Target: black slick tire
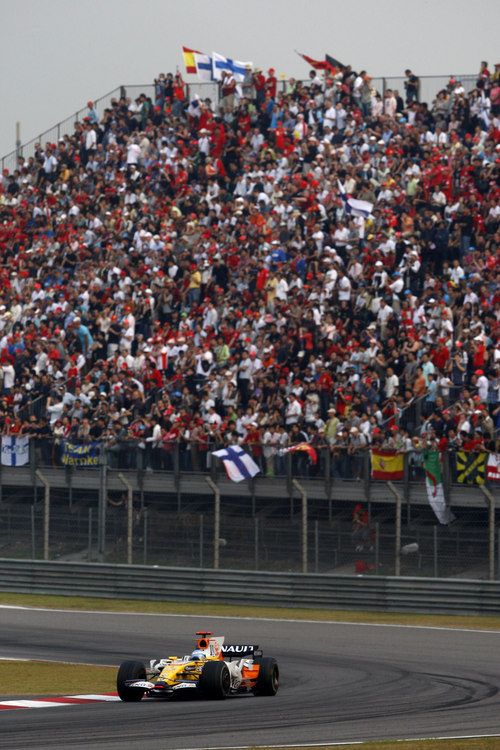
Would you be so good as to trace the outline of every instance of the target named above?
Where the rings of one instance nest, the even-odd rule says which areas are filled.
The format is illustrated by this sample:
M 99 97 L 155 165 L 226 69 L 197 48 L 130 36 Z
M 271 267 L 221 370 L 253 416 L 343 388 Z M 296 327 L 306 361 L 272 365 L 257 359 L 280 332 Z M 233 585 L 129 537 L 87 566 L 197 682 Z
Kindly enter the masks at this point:
M 141 700 L 144 695 L 144 691 L 134 688 L 129 687 L 124 683 L 128 680 L 146 680 L 146 671 L 143 663 L 134 661 L 125 661 L 120 666 L 117 677 L 117 691 L 121 700 L 125 702 L 137 702 Z
M 230 689 L 231 681 L 229 670 L 226 664 L 222 661 L 207 661 L 203 667 L 199 682 L 199 687 L 204 696 L 210 699 L 217 700 L 225 699 Z
M 256 685 L 253 690 L 255 695 L 268 696 L 275 696 L 279 687 L 279 669 L 277 661 L 271 657 L 261 657 L 254 660 L 259 666 L 259 673 Z

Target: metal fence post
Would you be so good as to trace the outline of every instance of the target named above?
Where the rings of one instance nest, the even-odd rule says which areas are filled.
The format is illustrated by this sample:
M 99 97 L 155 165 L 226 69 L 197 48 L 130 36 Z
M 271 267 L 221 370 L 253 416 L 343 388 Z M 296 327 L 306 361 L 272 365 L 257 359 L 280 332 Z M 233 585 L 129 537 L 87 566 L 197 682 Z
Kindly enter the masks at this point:
M 33 501 L 36 505 L 38 497 L 36 478 L 36 454 L 35 441 L 33 438 L 29 438 L 29 457 L 30 471 L 32 479 L 33 491 Z
M 175 441 L 174 445 L 173 458 L 173 464 L 174 486 L 177 492 L 177 504 L 178 512 L 182 511 L 181 510 L 181 496 L 179 491 L 180 487 L 180 479 L 179 446 L 179 442 Z
M 302 500 L 301 527 L 302 566 L 302 572 L 307 574 L 308 562 L 308 549 L 307 530 L 308 520 L 307 515 L 308 511 L 307 504 L 307 495 L 301 484 L 294 478 L 292 481 L 294 487 L 297 489 L 301 496 Z
M 254 516 L 254 564 L 255 570 L 259 570 L 259 521 L 258 517 Z
M 396 526 L 395 543 L 396 547 L 395 562 L 395 576 L 400 576 L 401 572 L 401 503 L 401 498 L 399 493 L 396 498 Z
M 488 503 L 489 513 L 489 580 L 494 580 L 495 578 L 494 566 L 495 556 L 495 499 L 489 490 L 480 484 L 480 488 Z
M 92 560 L 92 509 L 93 508 L 89 507 L 88 512 L 88 562 L 90 563 Z
M 31 508 L 31 537 L 32 559 L 36 559 L 35 536 L 35 517 L 34 506 L 32 503 Z
M 291 500 L 291 517 L 293 517 L 293 502 L 292 479 L 292 453 L 288 453 L 284 455 L 285 461 L 285 467 L 286 475 L 287 491 L 289 496 Z
M 434 578 L 438 578 L 438 528 L 435 524 L 433 527 L 433 572 Z
M 497 546 L 498 564 L 498 570 L 497 579 L 500 580 L 500 527 L 498 530 Z
M 204 518 L 203 514 L 200 514 L 199 519 L 199 567 L 203 569 L 203 556 L 204 534 Z
M 390 480 L 387 483 L 396 500 L 396 518 L 395 541 L 395 576 L 400 576 L 401 566 L 401 517 L 402 499 L 399 492 Z
M 107 465 L 106 460 L 105 445 L 101 441 L 99 448 L 100 453 L 99 466 L 99 484 L 98 507 L 98 553 L 97 557 L 99 562 L 104 562 L 106 541 L 105 537 L 106 531 L 106 515 L 107 493 Z
M 378 575 L 379 573 L 379 554 L 380 546 L 379 548 L 380 540 L 380 523 L 376 521 L 375 528 L 375 574 Z
M 319 533 L 318 520 L 315 520 L 314 534 L 315 536 L 315 573 L 318 573 L 319 567 Z
M 255 483 L 255 479 L 250 477 L 247 481 L 251 497 L 252 517 L 255 517 L 256 513 L 256 504 Z
M 495 578 L 494 572 L 495 550 L 495 502 L 493 496 L 491 496 L 489 506 L 489 580 L 493 581 Z
M 127 564 L 131 565 L 132 563 L 133 530 L 133 492 L 131 484 L 127 480 L 121 472 L 117 474 L 120 480 L 127 490 Z
M 147 563 L 148 539 L 148 509 L 145 507 L 143 510 L 143 564 L 146 565 Z
M 411 521 L 411 510 L 410 493 L 409 470 L 409 456 L 408 452 L 403 454 L 403 495 L 406 499 L 407 509 L 407 520 L 406 522 L 409 527 Z
M 206 482 L 210 486 L 214 493 L 214 557 L 213 566 L 215 570 L 219 568 L 220 531 L 220 490 L 210 477 L 205 477 Z
M 45 490 L 44 495 L 44 532 L 43 555 L 44 560 L 49 560 L 49 544 L 50 522 L 50 484 L 40 470 L 36 469 L 36 475 L 40 480 L 44 486 Z

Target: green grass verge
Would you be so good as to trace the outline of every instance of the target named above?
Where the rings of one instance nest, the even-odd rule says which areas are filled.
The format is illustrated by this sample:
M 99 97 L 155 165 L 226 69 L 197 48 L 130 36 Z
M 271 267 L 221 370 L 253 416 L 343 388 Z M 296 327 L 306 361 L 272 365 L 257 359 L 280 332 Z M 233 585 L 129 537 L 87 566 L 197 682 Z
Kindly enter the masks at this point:
M 0 593 L 0 604 L 60 609 L 109 611 L 120 612 L 142 612 L 153 613 L 244 617 L 261 618 L 298 619 L 320 621 L 338 621 L 433 626 L 496 630 L 500 630 L 500 616 L 467 616 L 412 614 L 330 610 L 326 609 L 292 609 L 276 607 L 242 606 L 221 603 L 215 604 L 167 602 L 58 596 Z
M 79 665 L 49 662 L 0 660 L 0 696 L 22 695 L 26 697 L 44 695 L 58 696 L 65 695 L 114 692 L 116 688 L 116 679 L 117 669 L 113 667 Z
M 307 746 L 307 750 L 339 750 L 493 750 L 500 747 L 500 738 L 476 738 L 478 739 L 450 740 L 427 740 L 375 742 L 341 745 L 330 746 L 326 745 L 311 746 Z M 283 746 L 279 750 L 301 750 L 296 746 L 290 748 Z M 259 750 L 266 750 L 266 749 L 259 746 Z

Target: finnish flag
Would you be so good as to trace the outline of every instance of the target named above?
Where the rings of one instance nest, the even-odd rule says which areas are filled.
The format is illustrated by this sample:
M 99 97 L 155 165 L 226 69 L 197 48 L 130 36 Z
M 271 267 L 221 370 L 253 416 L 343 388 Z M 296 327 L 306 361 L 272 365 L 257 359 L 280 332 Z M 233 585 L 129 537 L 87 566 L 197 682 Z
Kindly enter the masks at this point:
M 249 62 L 241 62 L 221 55 L 217 53 L 213 52 L 212 56 L 213 72 L 213 80 L 222 80 L 222 71 L 228 71 L 232 73 L 236 82 L 240 83 L 244 80 L 246 73 L 246 67 L 249 66 L 253 67 L 253 63 Z
M 213 452 L 212 455 L 219 457 L 223 462 L 228 478 L 235 482 L 239 482 L 245 479 L 254 477 L 260 470 L 259 466 L 253 461 L 253 459 L 238 446 L 228 446 L 230 447 Z
M 212 71 L 213 64 L 212 59 L 210 56 L 200 53 L 194 53 L 193 55 L 197 71 L 197 74 L 200 79 L 206 81 L 214 81 Z
M 347 195 L 340 181 L 338 179 L 338 186 L 340 194 L 346 214 L 363 218 L 371 218 L 372 216 L 373 204 L 369 202 L 352 198 Z
M 26 436 L 14 437 L 6 436 L 2 436 L 1 449 L 1 464 L 5 466 L 21 466 L 26 465 L 29 461 L 29 438 Z

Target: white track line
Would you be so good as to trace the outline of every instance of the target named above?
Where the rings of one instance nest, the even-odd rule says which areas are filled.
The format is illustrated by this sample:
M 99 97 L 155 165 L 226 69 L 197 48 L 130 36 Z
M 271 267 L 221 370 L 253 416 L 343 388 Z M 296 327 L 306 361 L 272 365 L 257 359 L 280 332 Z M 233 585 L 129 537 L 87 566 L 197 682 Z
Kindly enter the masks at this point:
M 117 695 L 101 694 L 85 694 L 87 695 L 67 696 L 64 697 L 77 698 L 83 700 L 105 702 L 116 702 L 121 700 Z
M 189 750 L 270 750 L 283 748 L 322 747 L 342 747 L 356 745 L 372 744 L 375 742 L 385 742 L 398 743 L 425 741 L 448 740 L 463 740 L 481 738 L 498 738 L 500 735 L 496 734 L 477 735 L 426 737 L 414 737 L 405 739 L 379 740 L 369 740 L 353 741 L 346 740 L 339 742 L 320 742 L 292 744 L 288 743 L 279 745 L 268 745 L 262 746 L 258 745 L 244 746 L 229 746 L 225 747 L 217 746 L 200 749 L 201 748 L 192 748 Z
M 325 624 L 329 625 L 392 628 L 449 631 L 486 633 L 500 635 L 500 630 L 492 630 L 475 628 L 444 626 L 418 625 L 383 623 L 355 622 L 340 620 L 308 620 L 310 619 L 248 616 L 239 616 L 195 614 L 131 612 L 100 610 L 61 609 L 8 605 L 0 604 L 0 608 L 47 612 L 61 613 L 110 615 L 146 617 L 167 617 L 207 619 L 261 621 L 268 622 L 289 622 L 299 624 Z

